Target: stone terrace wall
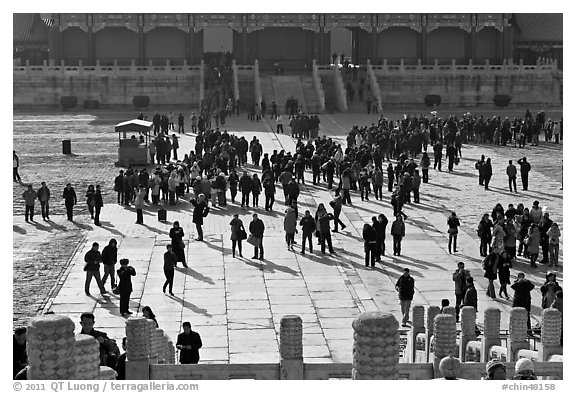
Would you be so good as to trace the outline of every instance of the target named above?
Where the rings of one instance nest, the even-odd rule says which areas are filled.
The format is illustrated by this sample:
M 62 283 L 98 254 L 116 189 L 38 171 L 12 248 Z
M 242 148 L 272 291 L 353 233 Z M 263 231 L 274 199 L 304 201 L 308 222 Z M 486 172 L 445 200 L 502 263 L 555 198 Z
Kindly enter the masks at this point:
M 176 66 L 124 67 L 120 66 L 104 67 L 60 66 L 43 66 L 31 67 L 14 67 L 13 80 L 13 107 L 48 106 L 59 106 L 61 96 L 76 96 L 78 100 L 78 107 L 82 107 L 85 100 L 97 100 L 100 106 L 105 108 L 113 107 L 132 106 L 133 96 L 150 96 L 150 108 L 161 105 L 199 107 L 203 87 L 201 66 Z
M 406 105 L 423 104 L 426 95 L 441 95 L 441 105 L 458 106 L 472 106 L 494 105 L 494 95 L 507 95 L 511 97 L 510 105 L 530 105 L 539 104 L 549 106 L 561 106 L 562 74 L 557 69 L 555 64 L 527 66 L 521 65 L 463 65 L 405 66 L 401 64 L 397 65 L 372 66 L 376 80 L 379 86 L 383 105 Z

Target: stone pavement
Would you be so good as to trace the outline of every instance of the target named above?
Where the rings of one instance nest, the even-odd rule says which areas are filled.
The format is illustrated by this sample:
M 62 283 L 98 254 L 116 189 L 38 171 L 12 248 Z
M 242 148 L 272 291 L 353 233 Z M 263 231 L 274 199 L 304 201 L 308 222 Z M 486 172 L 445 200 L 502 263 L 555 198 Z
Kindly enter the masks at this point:
M 492 305 L 502 309 L 502 328 L 506 328 L 511 301 L 489 299 L 484 294 L 486 283 L 482 276 L 475 229 L 482 212 L 490 212 L 496 202 L 530 205 L 538 198 L 562 228 L 562 192 L 560 188 L 561 147 L 547 145 L 536 150 L 481 146 L 464 146 L 464 157 L 454 173 L 431 171 L 429 184 L 422 184 L 420 204 L 407 205 L 406 236 L 401 257 L 390 256 L 391 240 L 387 239 L 387 256 L 374 268 L 365 268 L 361 232 L 363 224 L 381 212 L 391 219 L 392 211 L 386 191 L 384 201 L 361 202 L 357 194 L 352 195 L 354 205 L 343 208 L 343 219 L 348 229 L 333 237 L 336 255 L 320 255 L 317 245 L 313 255 L 287 251 L 284 240 L 282 204 L 276 203 L 274 212 L 266 212 L 261 208 L 242 209 L 235 203 L 223 208 L 211 208 L 205 227 L 205 242 L 196 242 L 190 204 L 185 201 L 168 208 L 168 222 L 157 222 L 155 206 L 145 209 L 144 226 L 135 225 L 135 211 L 115 204 L 109 191 L 116 169 L 99 165 L 92 168 L 108 190 L 107 203 L 102 212 L 102 227 L 93 226 L 84 213 L 72 224 L 61 215 L 52 215 L 53 223 L 24 224 L 22 214 L 14 215 L 15 271 L 43 271 L 39 265 L 24 269 L 22 263 L 27 258 L 32 261 L 37 252 L 50 254 L 62 265 L 58 274 L 47 274 L 44 287 L 58 282 L 53 292 L 34 304 L 45 304 L 42 309 L 68 315 L 77 322 L 82 311 L 94 311 L 97 326 L 118 340 L 124 335 L 124 320 L 118 313 L 119 298 L 115 295 L 85 297 L 84 290 L 83 256 L 93 242 L 98 241 L 103 249 L 111 237 L 118 239 L 119 257 L 127 257 L 137 271 L 130 306 L 132 311 L 139 314 L 142 306 L 149 304 L 156 314 L 161 328 L 175 339 L 182 321 L 190 321 L 203 338 L 202 362 L 256 363 L 278 361 L 279 318 L 287 314 L 299 314 L 304 321 L 304 356 L 306 362 L 350 362 L 352 357 L 352 321 L 359 312 L 381 309 L 401 316 L 394 286 L 404 267 L 410 267 L 417 290 L 413 303 L 439 305 L 442 298 L 454 299 L 451 275 L 458 261 L 464 261 L 475 278 L 479 296 L 479 312 Z M 228 223 L 236 211 L 247 226 L 255 210 L 265 223 L 265 261 L 251 260 L 251 246 L 244 244 L 244 258 L 232 258 Z M 164 278 L 162 270 L 164 247 L 169 241 L 168 232 L 176 219 L 185 230 L 189 269 L 177 269 L 173 298 L 160 291 Z M 295 143 L 289 136 L 272 134 L 272 121 L 251 123 L 241 117 L 229 119 L 224 128 L 251 139 L 254 134 L 260 139 L 266 153 L 276 149 L 294 150 Z M 532 164 L 530 192 L 508 194 L 505 168 L 510 153 L 516 160 L 525 154 Z M 353 124 L 364 124 L 378 120 L 373 115 L 321 115 L 322 133 L 341 139 Z M 309 208 L 314 215 L 317 204 L 329 202 L 332 197 L 325 187 L 311 185 L 311 174 L 307 173 L 299 204 L 300 213 Z M 473 165 L 480 153 L 492 157 L 494 172 L 491 192 L 479 187 Z M 458 237 L 458 254 L 447 253 L 447 218 L 450 209 L 456 211 L 461 218 L 462 228 Z M 546 267 L 531 269 L 522 257 L 511 272 L 525 271 L 538 287 L 543 283 Z M 540 313 L 540 296 L 537 288 L 533 293 L 533 311 L 537 320 Z M 181 152 L 191 150 L 194 136 L 182 136 Z M 83 183 L 91 178 L 74 172 Z M 400 118 L 402 114 L 390 114 L 389 118 Z M 91 293 L 99 293 L 93 282 Z M 86 153 L 79 148 L 79 160 Z M 109 138 L 100 127 L 101 137 Z M 562 285 L 562 270 L 560 266 L 559 280 Z M 39 284 L 37 291 L 48 291 Z

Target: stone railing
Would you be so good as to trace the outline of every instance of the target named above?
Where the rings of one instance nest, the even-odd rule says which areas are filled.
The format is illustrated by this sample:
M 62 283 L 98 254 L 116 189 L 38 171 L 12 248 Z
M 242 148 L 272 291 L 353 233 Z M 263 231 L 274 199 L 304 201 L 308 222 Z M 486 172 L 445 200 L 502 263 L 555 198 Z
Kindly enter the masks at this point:
M 240 95 L 239 91 L 238 80 L 238 69 L 235 58 L 234 60 L 233 58 L 232 63 L 233 79 L 234 99 L 238 100 Z
M 260 77 L 258 60 L 256 58 L 254 66 L 254 80 L 255 94 L 256 104 L 260 106 L 260 105 L 262 101 L 262 96 L 261 81 Z
M 313 60 L 312 69 L 314 83 L 319 102 L 319 107 L 318 111 L 321 113 L 325 112 L 325 93 L 323 87 L 316 60 Z
M 461 315 L 463 329 L 458 336 L 454 312 L 439 313 L 438 307 L 432 306 L 425 311 L 423 306 L 415 305 L 412 312 L 413 326 L 404 357 L 410 360 L 424 351 L 418 344 L 411 351 L 410 346 L 419 341 L 421 335 L 429 336 L 429 359 L 423 363 L 399 363 L 399 339 L 398 322 L 392 314 L 381 312 L 366 312 L 358 315 L 352 324 L 354 335 L 352 363 L 304 363 L 302 319 L 296 315 L 283 316 L 280 323 L 279 358 L 278 363 L 254 364 L 217 364 L 175 365 L 174 345 L 163 331 L 155 327 L 154 322 L 141 317 L 131 317 L 126 322 L 127 351 L 126 378 L 132 380 L 215 379 L 318 380 L 335 378 L 368 379 L 400 379 L 419 380 L 443 377 L 440 362 L 444 357 L 462 354 L 463 337 L 471 335 L 470 325 L 475 319 L 474 308 L 463 307 Z M 41 315 L 30 322 L 28 331 L 29 379 L 78 379 L 92 377 L 102 379 L 115 377 L 109 370 L 98 366 L 95 361 L 98 348 L 93 339 L 73 335 L 74 324 L 67 316 Z M 524 357 L 534 360 L 535 374 L 544 379 L 563 379 L 563 360 L 560 342 L 560 316 L 558 310 L 544 310 L 542 326 L 542 350 L 537 352 L 518 348 L 516 359 Z M 468 341 L 466 347 L 479 342 L 482 359 L 478 362 L 461 361 L 456 377 L 464 379 L 479 379 L 485 375 L 485 363 L 495 356 L 505 361 L 509 379 L 514 375 L 514 357 L 504 359 L 505 354 L 500 347 L 499 327 L 500 311 L 490 307 L 484 314 L 485 330 L 479 341 Z M 516 310 L 511 317 L 512 324 L 510 340 L 525 339 L 517 334 L 520 323 L 525 322 Z M 46 356 L 47 348 L 56 355 Z
M 380 92 L 380 87 L 376 77 L 370 60 L 367 60 L 367 73 L 370 86 L 371 94 L 376 99 L 377 103 L 378 113 L 382 113 L 382 100 Z
M 348 109 L 346 96 L 346 92 L 342 76 L 338 66 L 332 66 L 332 70 L 334 77 L 335 88 L 336 96 L 336 105 L 339 112 L 348 112 Z
M 402 58 L 399 65 L 391 65 L 384 58 L 384 65 L 371 65 L 376 76 L 381 75 L 413 73 L 426 75 L 440 73 L 444 74 L 448 73 L 467 74 L 527 74 L 551 73 L 557 71 L 557 61 L 549 60 L 532 65 L 524 65 L 522 59 L 519 64 L 514 64 L 512 59 L 506 60 L 500 65 L 491 65 L 487 59 L 485 64 L 473 64 L 471 60 L 468 64 L 459 64 L 453 59 L 451 64 L 447 65 L 440 65 L 436 59 L 432 65 L 422 65 L 420 58 L 417 65 L 406 65 Z
M 184 65 L 173 65 L 167 60 L 165 65 L 153 65 L 151 61 L 148 66 L 137 66 L 134 61 L 129 65 L 118 65 L 115 61 L 113 65 L 101 65 L 98 60 L 95 66 L 83 65 L 81 61 L 77 65 L 67 64 L 63 61 L 58 65 L 48 65 L 46 61 L 43 66 L 30 66 L 28 60 L 24 66 L 17 66 L 13 67 L 14 75 L 41 76 L 68 75 L 84 75 L 107 76 L 136 75 L 134 74 L 172 74 L 199 75 L 203 72 L 204 66 L 203 61 L 198 65 L 189 65 L 184 62 Z

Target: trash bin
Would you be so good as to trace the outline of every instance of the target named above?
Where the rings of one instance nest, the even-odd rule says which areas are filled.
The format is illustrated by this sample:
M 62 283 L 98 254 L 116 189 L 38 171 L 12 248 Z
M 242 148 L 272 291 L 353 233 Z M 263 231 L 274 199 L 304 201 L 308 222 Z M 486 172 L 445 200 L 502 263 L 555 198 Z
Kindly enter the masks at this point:
M 71 154 L 71 141 L 69 140 L 62 140 L 62 153 L 65 154 Z

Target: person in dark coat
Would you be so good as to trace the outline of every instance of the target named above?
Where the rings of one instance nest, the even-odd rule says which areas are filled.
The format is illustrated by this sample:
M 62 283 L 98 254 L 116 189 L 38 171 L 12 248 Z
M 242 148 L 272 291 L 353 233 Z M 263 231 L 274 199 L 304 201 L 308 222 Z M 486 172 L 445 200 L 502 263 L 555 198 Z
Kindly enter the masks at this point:
M 370 224 L 364 224 L 362 235 L 364 240 L 365 262 L 365 267 L 375 267 L 376 256 L 377 242 L 378 235 L 374 229 Z
M 205 200 L 204 194 L 199 194 L 197 200 L 192 199 L 191 202 L 194 207 L 193 214 L 193 224 L 195 222 L 198 235 L 197 241 L 203 241 L 203 231 L 202 227 L 203 223 L 203 219 L 207 216 L 209 212 L 209 208 Z
M 184 322 L 182 326 L 184 331 L 178 335 L 176 346 L 176 348 L 180 350 L 180 364 L 197 364 L 199 361 L 199 350 L 202 346 L 202 341 L 200 336 L 196 331 L 192 331 L 190 322 Z
M 102 197 L 100 185 L 96 185 L 96 188 L 94 196 L 94 206 L 95 210 L 94 223 L 97 226 L 101 226 L 101 224 L 99 220 L 100 216 L 101 209 L 103 206 L 103 199 Z
M 238 214 L 234 214 L 232 219 L 229 224 L 231 227 L 231 235 L 230 239 L 232 242 L 232 254 L 234 259 L 235 255 L 236 245 L 238 245 L 239 255 L 242 258 L 242 240 L 246 238 L 246 232 L 242 220 L 240 220 Z
M 497 273 L 499 264 L 501 259 L 499 254 L 493 250 L 487 257 L 485 257 L 483 262 L 482 267 L 484 271 L 484 277 L 488 279 L 488 286 L 486 291 L 486 295 L 494 299 L 496 298 L 494 285 L 494 281 L 497 277 Z
M 316 223 L 315 219 L 311 215 L 309 210 L 306 210 L 303 218 L 301 219 L 299 224 L 302 228 L 302 247 L 301 254 L 305 255 L 305 250 L 306 240 L 308 240 L 309 246 L 309 252 L 312 253 L 312 235 L 316 228 Z
M 326 243 L 327 243 L 330 254 L 334 253 L 331 236 L 330 227 L 330 222 L 334 217 L 332 214 L 327 212 L 324 204 L 319 203 L 315 217 L 319 233 L 319 237 L 321 248 L 321 253 L 325 254 Z
M 531 334 L 531 324 L 530 320 L 531 304 L 531 296 L 530 292 L 535 288 L 534 284 L 525 278 L 525 273 L 519 272 L 517 278 L 510 288 L 515 291 L 513 298 L 512 307 L 521 307 L 526 309 L 528 314 L 527 323 L 527 329 Z
M 94 314 L 89 312 L 83 312 L 80 317 L 80 324 L 82 328 L 79 333 L 89 335 L 95 338 L 99 342 L 100 358 L 100 366 L 107 366 L 112 368 L 116 366 L 120 352 L 115 340 L 109 338 L 105 332 L 94 329 L 95 319 Z
M 119 356 L 115 369 L 116 373 L 117 371 L 117 375 L 116 379 L 119 380 L 125 380 L 126 378 L 126 374 L 125 370 L 126 360 L 127 355 L 126 352 L 126 342 L 127 338 L 123 336 L 122 341 L 122 349 L 125 351 Z
M 163 292 L 166 293 L 166 287 L 168 286 L 170 295 L 174 296 L 173 291 L 173 284 L 175 268 L 177 264 L 177 257 L 173 251 L 172 246 L 173 245 L 169 244 L 165 246 L 167 250 L 164 254 L 164 262 L 163 269 L 166 280 L 163 286 Z
M 480 256 L 485 257 L 488 255 L 488 247 L 491 242 L 492 236 L 492 230 L 493 224 L 488 213 L 485 213 L 482 218 L 478 225 L 477 232 L 478 237 L 479 235 L 480 241 Z
M 485 163 L 482 167 L 484 182 L 485 189 L 488 190 L 489 188 L 489 183 L 492 176 L 492 170 L 491 159 L 487 158 Z
M 264 249 L 263 248 L 263 236 L 265 228 L 263 221 L 259 219 L 257 214 L 253 214 L 253 219 L 249 226 L 249 230 L 255 239 L 254 250 L 254 255 L 251 259 L 258 259 L 263 260 Z M 260 250 L 260 254 L 258 257 L 258 250 Z
M 546 275 L 546 282 L 542 285 L 540 289 L 542 297 L 542 309 L 550 308 L 550 307 L 556 298 L 556 294 L 558 291 L 562 291 L 562 287 L 557 283 L 556 278 L 556 272 L 548 271 Z
M 120 261 L 120 267 L 117 271 L 118 277 L 119 278 L 118 289 L 120 296 L 120 312 L 124 317 L 128 317 L 128 316 L 133 313 L 129 311 L 129 305 L 130 295 L 133 290 L 131 279 L 131 277 L 136 275 L 136 271 L 132 266 L 128 266 L 129 260 L 123 257 Z
M 415 291 L 415 283 L 413 277 L 410 276 L 408 268 L 404 268 L 404 273 L 398 280 L 395 286 L 396 291 L 397 290 L 400 302 L 402 315 L 403 315 L 402 322 L 402 327 L 408 327 L 407 323 L 409 322 L 409 314 L 411 302 Z
M 67 219 L 70 221 L 74 220 L 73 219 L 73 206 L 77 204 L 77 199 L 76 194 L 73 187 L 72 187 L 70 183 L 68 183 L 65 188 L 63 192 L 63 197 L 65 201 L 66 210 L 67 214 Z
M 245 170 L 243 175 L 239 180 L 239 189 L 242 194 L 242 201 L 241 206 L 244 207 L 244 206 L 249 207 L 250 201 L 250 194 L 252 190 L 252 180 L 246 171 Z
M 102 278 L 102 283 L 104 286 L 109 275 L 110 277 L 112 291 L 116 287 L 115 272 L 115 265 L 117 261 L 117 241 L 114 239 L 110 239 L 109 244 L 105 246 L 101 254 L 104 267 L 104 274 Z
M 387 168 L 388 187 L 388 191 L 391 192 L 393 191 L 394 180 L 395 176 L 394 168 L 390 162 Z
M 89 288 L 93 277 L 95 278 L 101 294 L 105 294 L 107 293 L 102 282 L 99 269 L 102 258 L 101 254 L 98 249 L 100 245 L 96 242 L 94 242 L 91 249 L 85 255 L 84 260 L 86 263 L 84 270 L 86 272 L 85 287 L 85 295 L 90 296 Z
M 333 232 L 338 233 L 338 225 L 340 224 L 342 230 L 346 229 L 346 225 L 339 219 L 342 209 L 342 198 L 338 191 L 335 194 L 334 200 L 330 202 L 330 205 L 333 209 L 334 223 L 334 227 Z
M 526 191 L 528 190 L 528 176 L 529 172 L 531 169 L 531 165 L 527 162 L 526 157 L 521 158 L 523 159 L 518 160 L 518 164 L 520 165 L 520 171 L 523 190 Z
M 464 297 L 463 301 L 462 306 L 469 306 L 473 307 L 477 312 L 477 292 L 475 287 L 473 278 L 469 275 L 466 279 L 467 288 Z
M 459 310 L 467 289 L 466 279 L 471 276 L 469 270 L 466 270 L 464 262 L 458 262 L 456 271 L 453 272 L 452 277 L 455 284 L 455 292 L 456 302 L 455 306 L 456 314 L 456 320 L 458 323 L 459 317 Z
M 483 166 L 485 163 L 485 156 L 483 155 L 481 155 L 481 159 L 475 163 L 475 167 L 478 171 L 479 177 L 479 185 L 484 185 L 484 177 Z
M 183 239 L 185 235 L 182 226 L 181 228 L 178 220 L 173 223 L 173 228 L 170 229 L 169 236 L 171 240 L 172 249 L 177 258 L 176 261 L 181 261 L 184 267 L 187 268 L 188 266 L 186 262 L 185 252 L 184 251 L 185 245 Z
M 502 297 L 502 293 L 508 300 L 509 298 L 507 291 L 507 287 L 510 283 L 510 263 L 506 257 L 498 267 L 498 277 L 500 285 L 499 297 Z
M 13 336 L 13 377 L 15 377 L 21 370 L 25 368 L 28 363 L 26 348 L 26 344 L 27 330 L 25 327 L 20 327 L 15 330 Z

